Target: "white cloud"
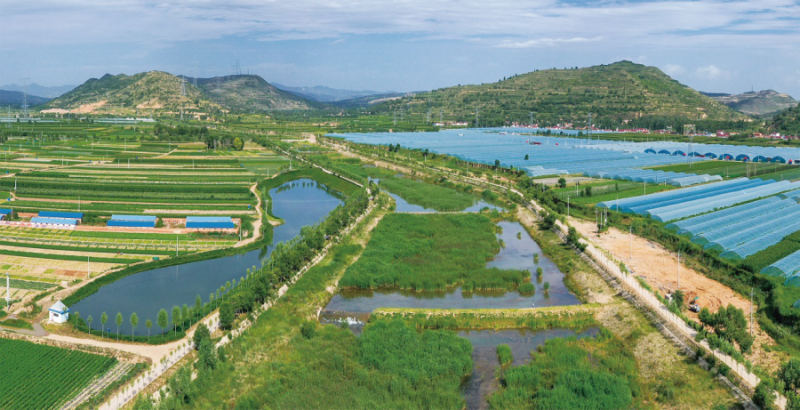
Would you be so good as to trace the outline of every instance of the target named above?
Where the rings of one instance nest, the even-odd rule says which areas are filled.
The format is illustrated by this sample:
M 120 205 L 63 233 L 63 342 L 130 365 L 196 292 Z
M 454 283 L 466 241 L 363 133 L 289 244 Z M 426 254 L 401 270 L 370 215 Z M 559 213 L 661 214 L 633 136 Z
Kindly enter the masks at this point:
M 227 0 L 223 2 L 208 0 L 178 0 L 167 2 L 148 0 L 97 1 L 93 0 L 4 0 L 0 6 L 0 48 L 11 49 L 32 46 L 77 45 L 107 43 L 156 45 L 190 40 L 199 41 L 233 36 L 272 41 L 340 38 L 346 35 L 403 35 L 418 38 L 464 40 L 484 38 L 487 44 L 505 48 L 520 48 L 566 44 L 594 39 L 601 33 L 604 42 L 610 45 L 627 44 L 674 46 L 720 45 L 733 47 L 745 44 L 758 44 L 773 47 L 799 47 L 800 27 L 787 19 L 800 18 L 800 5 L 790 0 L 703 0 L 658 0 L 643 2 L 628 0 L 603 1 L 584 4 L 559 0 L 492 0 L 401 0 L 379 1 L 357 0 Z M 780 28 L 781 32 L 765 33 L 772 28 Z
M 714 80 L 729 79 L 731 75 L 730 72 L 719 68 L 712 64 L 704 67 L 700 67 L 696 69 L 695 74 L 698 78 L 709 80 Z
M 572 38 L 546 38 L 536 39 L 520 42 L 503 42 L 496 45 L 495 47 L 504 48 L 527 48 L 541 46 L 551 46 L 568 43 L 578 43 L 600 41 L 602 37 L 589 38 L 577 37 Z
M 666 64 L 662 69 L 664 72 L 670 76 L 674 76 L 683 74 L 687 71 L 686 70 L 683 66 L 675 64 Z

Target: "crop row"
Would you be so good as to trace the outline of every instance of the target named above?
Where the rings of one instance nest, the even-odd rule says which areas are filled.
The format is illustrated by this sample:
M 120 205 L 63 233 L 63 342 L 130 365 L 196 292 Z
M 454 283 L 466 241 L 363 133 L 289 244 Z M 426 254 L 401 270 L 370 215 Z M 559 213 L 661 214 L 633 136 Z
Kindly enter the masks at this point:
M 0 408 L 5 409 L 35 410 L 53 408 L 73 396 L 92 379 L 107 372 L 117 361 L 113 358 L 10 339 L 0 339 L 0 364 L 4 370 L 0 374 L 0 385 L 3 393 L 0 397 Z

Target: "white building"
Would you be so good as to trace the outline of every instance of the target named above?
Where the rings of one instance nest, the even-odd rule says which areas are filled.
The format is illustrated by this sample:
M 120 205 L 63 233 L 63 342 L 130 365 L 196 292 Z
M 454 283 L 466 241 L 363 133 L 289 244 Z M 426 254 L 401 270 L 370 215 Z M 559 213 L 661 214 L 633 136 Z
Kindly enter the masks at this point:
M 57 301 L 49 310 L 49 318 L 50 322 L 55 323 L 61 324 L 67 322 L 69 318 L 69 308 L 60 301 Z

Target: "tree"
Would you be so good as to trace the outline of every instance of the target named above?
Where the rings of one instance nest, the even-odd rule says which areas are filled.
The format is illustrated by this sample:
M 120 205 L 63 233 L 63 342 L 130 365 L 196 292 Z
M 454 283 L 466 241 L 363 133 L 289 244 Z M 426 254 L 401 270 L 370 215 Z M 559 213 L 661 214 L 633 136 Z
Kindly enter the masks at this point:
M 236 151 L 240 151 L 243 149 L 244 145 L 243 141 L 239 137 L 235 137 L 233 141 L 233 147 Z
M 558 186 L 561 188 L 565 188 L 567 183 L 565 178 L 562 177 L 558 179 Z
M 752 398 L 754 403 L 762 410 L 772 410 L 776 408 L 774 404 L 775 395 L 771 388 L 767 384 L 761 381 L 756 388 Z
M 186 321 L 188 318 L 189 320 L 189 309 L 187 305 L 185 304 L 184 304 L 181 309 L 181 316 L 183 319 L 183 321 Z
M 529 160 L 529 154 L 526 154 L 524 158 L 524 160 Z
M 79 327 L 80 323 L 80 312 L 76 311 L 73 315 L 75 319 L 76 327 L 76 328 Z
M 677 291 L 673 293 L 673 298 L 672 302 L 674 306 L 679 310 L 677 311 L 682 311 L 684 307 L 685 303 L 685 296 L 683 291 L 679 290 L 677 290 Z
M 494 163 L 494 167 L 495 169 L 499 168 L 500 164 L 500 160 L 498 159 L 496 159 Z
M 181 318 L 180 308 L 177 306 L 173 306 L 172 310 L 172 314 L 171 318 L 174 329 L 174 335 L 176 335 L 178 322 L 180 322 Z
M 203 305 L 202 299 L 199 294 L 196 297 L 194 311 L 194 313 L 199 314 L 201 314 L 202 309 Z
M 150 329 L 151 329 L 153 324 L 151 320 L 149 319 L 147 319 L 145 323 L 145 326 L 148 330 L 148 339 L 149 341 L 150 333 Z
M 123 317 L 121 313 L 122 312 L 118 312 L 116 316 L 115 322 L 117 326 L 117 340 L 119 340 L 119 328 L 123 322 Z
M 591 186 L 586 186 L 584 192 L 585 192 L 585 196 L 590 197 L 592 196 L 592 191 Z
M 108 319 L 108 314 L 107 316 L 106 312 L 102 312 L 101 317 L 101 326 L 102 324 L 101 331 L 101 337 L 103 337 L 103 332 L 105 328 L 105 325 Z
M 209 304 L 211 304 L 213 303 L 216 308 L 215 300 L 215 297 L 214 293 L 210 293 L 209 296 Z
M 778 372 L 778 378 L 784 382 L 785 388 L 788 391 L 793 391 L 800 388 L 800 359 L 796 358 L 792 358 L 787 362 L 783 364 Z
M 226 330 L 230 330 L 232 326 L 235 317 L 233 308 L 229 302 L 224 302 L 220 307 L 219 319 L 221 328 Z
M 138 327 L 139 321 L 138 315 L 134 312 L 135 313 L 132 313 L 130 318 L 130 322 L 132 326 L 132 333 L 131 337 L 133 342 L 135 330 Z
M 167 312 L 165 309 L 161 309 L 158 313 L 157 318 L 157 324 L 161 329 L 163 334 L 169 323 L 169 320 Z
M 90 335 L 91 333 L 91 324 L 93 321 L 93 319 L 91 315 L 89 315 L 86 320 L 86 321 L 88 325 Z
M 199 349 L 201 342 L 205 339 L 210 339 L 210 332 L 208 328 L 204 323 L 200 323 L 197 328 L 193 336 L 193 341 L 195 349 Z
M 313 338 L 316 333 L 316 323 L 312 321 L 306 320 L 308 321 L 304 321 L 301 325 L 301 333 L 306 339 L 310 339 Z

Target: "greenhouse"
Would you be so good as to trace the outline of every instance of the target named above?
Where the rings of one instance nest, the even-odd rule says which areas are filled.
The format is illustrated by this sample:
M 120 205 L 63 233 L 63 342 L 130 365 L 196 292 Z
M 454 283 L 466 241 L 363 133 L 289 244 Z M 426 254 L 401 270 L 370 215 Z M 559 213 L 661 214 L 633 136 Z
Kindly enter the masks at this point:
M 745 242 L 722 253 L 720 257 L 728 259 L 741 260 L 747 257 L 778 243 L 786 236 L 800 230 L 800 220 L 784 220 L 784 224 L 773 231 L 768 231 L 759 236 L 751 237 Z
M 706 245 L 710 242 L 712 242 L 751 228 L 762 226 L 772 220 L 783 217 L 787 215 L 794 215 L 800 207 L 796 206 L 791 206 L 770 211 L 769 216 L 770 219 L 760 216 L 750 218 L 737 221 L 703 233 L 693 237 L 692 242 L 702 245 Z
M 666 225 L 666 229 L 676 230 L 678 234 L 684 235 L 688 234 L 693 236 L 734 223 L 748 219 L 758 217 L 770 212 L 792 205 L 793 201 L 782 199 L 776 196 L 774 196 L 746 204 L 732 207 L 722 210 L 695 217 L 672 223 Z
M 741 190 L 733 191 L 701 199 L 697 199 L 659 208 L 653 209 L 648 212 L 653 219 L 663 222 L 667 222 L 684 218 L 715 210 L 729 207 L 733 205 L 768 196 L 774 195 L 783 192 L 800 188 L 800 182 L 793 182 L 785 181 L 775 182 L 770 180 L 765 184 L 742 188 Z
M 704 247 L 704 249 L 715 249 L 720 251 L 724 251 L 735 247 L 753 239 L 772 232 L 776 232 L 786 226 L 793 226 L 795 222 L 800 222 L 800 207 L 790 207 L 775 213 L 767 220 L 755 220 L 745 221 L 740 224 L 731 225 L 720 230 L 725 234 L 715 239 L 705 239 L 709 241 Z
M 687 192 L 682 195 L 677 195 L 665 200 L 661 200 L 647 201 L 641 204 L 629 207 L 628 212 L 644 215 L 648 214 L 650 210 L 661 208 L 676 204 L 682 204 L 691 201 L 708 198 L 727 193 L 740 191 L 744 189 L 753 188 L 775 181 L 765 181 L 758 179 L 750 180 L 746 179 L 732 184 L 727 184 L 728 181 L 713 184 L 701 185 L 705 189 L 694 192 Z M 625 211 L 625 206 L 622 210 Z
M 718 175 L 711 175 L 706 174 L 702 175 L 697 175 L 674 178 L 668 180 L 668 183 L 674 186 L 682 187 L 694 185 L 708 182 L 717 181 L 723 181 L 722 177 Z
M 800 271 L 800 251 L 797 251 L 766 267 L 759 272 L 762 274 L 787 279 L 794 275 L 796 272 Z

